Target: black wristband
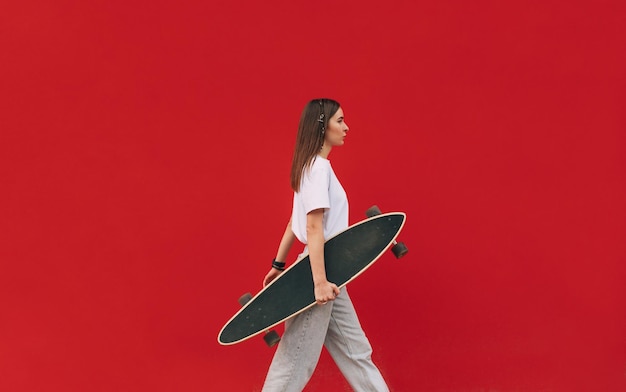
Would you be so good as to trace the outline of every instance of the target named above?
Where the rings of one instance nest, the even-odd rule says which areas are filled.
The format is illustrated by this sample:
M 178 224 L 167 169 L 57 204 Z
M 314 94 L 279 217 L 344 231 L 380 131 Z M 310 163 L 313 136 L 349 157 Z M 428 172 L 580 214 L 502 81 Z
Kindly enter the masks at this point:
M 277 259 L 273 259 L 272 263 L 272 267 L 278 270 L 283 271 L 285 270 L 285 267 L 286 263 L 284 262 L 279 262 L 275 260 Z

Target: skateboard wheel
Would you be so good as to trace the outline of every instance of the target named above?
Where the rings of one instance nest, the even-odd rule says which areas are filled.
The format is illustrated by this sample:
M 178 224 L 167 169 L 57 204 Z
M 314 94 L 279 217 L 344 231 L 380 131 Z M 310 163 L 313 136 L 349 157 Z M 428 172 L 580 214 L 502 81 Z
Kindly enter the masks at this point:
M 392 251 L 396 258 L 398 259 L 402 257 L 408 253 L 408 248 L 402 242 L 398 242 L 392 247 Z
M 251 300 L 253 296 L 252 297 L 251 293 L 245 293 L 240 297 L 238 301 L 241 306 L 243 306 Z
M 268 346 L 268 347 L 272 347 L 278 343 L 281 339 L 277 332 L 273 330 L 267 332 L 263 338 Z
M 366 210 L 365 214 L 367 217 L 371 217 L 379 215 L 382 213 L 378 206 L 376 205 L 374 205 L 372 206 Z

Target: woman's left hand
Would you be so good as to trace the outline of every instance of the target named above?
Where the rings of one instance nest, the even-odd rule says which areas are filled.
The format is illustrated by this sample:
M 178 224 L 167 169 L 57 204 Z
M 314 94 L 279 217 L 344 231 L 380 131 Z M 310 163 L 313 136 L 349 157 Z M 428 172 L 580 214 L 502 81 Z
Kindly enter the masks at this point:
M 271 282 L 283 272 L 275 268 L 271 268 L 270 270 L 265 277 L 263 281 L 263 287 L 267 286 L 270 282 Z

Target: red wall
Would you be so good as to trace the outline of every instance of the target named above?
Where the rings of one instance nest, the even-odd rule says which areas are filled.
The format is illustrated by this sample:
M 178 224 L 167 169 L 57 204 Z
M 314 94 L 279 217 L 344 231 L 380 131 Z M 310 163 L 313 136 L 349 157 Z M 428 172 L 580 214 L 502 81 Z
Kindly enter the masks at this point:
M 28 1 L 5 3 L 0 14 L 0 231 L 0 391 L 258 391 L 273 353 L 259 338 L 231 347 L 218 346 L 215 335 L 238 307 L 236 300 L 245 291 L 258 291 L 290 212 L 289 165 L 300 111 L 308 99 L 324 95 L 342 101 L 350 131 L 345 146 L 332 152 L 331 160 L 350 197 L 352 223 L 372 204 L 408 213 L 408 221 L 401 238 L 412 250 L 401 262 L 387 255 L 351 285 L 351 294 L 375 350 L 374 357 L 394 391 L 626 391 L 625 297 L 626 215 L 624 2 L 618 1 L 543 1 L 324 2 L 110 1 Z M 348 386 L 325 353 L 307 391 L 335 390 Z

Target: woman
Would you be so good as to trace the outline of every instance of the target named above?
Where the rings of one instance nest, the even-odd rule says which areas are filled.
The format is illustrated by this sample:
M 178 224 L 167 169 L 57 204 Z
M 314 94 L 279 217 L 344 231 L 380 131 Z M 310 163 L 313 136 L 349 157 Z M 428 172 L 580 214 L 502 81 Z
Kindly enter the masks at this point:
M 286 321 L 285 332 L 275 354 L 265 381 L 263 391 L 302 391 L 313 373 L 320 355 L 322 346 L 326 347 L 341 371 L 355 391 L 388 391 L 385 381 L 371 359 L 372 350 L 368 340 L 363 332 L 345 286 L 342 291 L 326 278 L 324 259 L 324 240 L 348 228 L 348 203 L 346 195 L 331 166 L 328 157 L 333 147 L 342 145 L 349 129 L 344 120 L 343 111 L 338 102 L 330 99 L 314 99 L 306 105 L 301 116 L 291 170 L 291 186 L 294 190 L 293 211 L 270 269 L 263 282 L 265 287 L 284 270 L 286 257 L 296 238 L 306 245 L 309 254 L 317 305 Z

